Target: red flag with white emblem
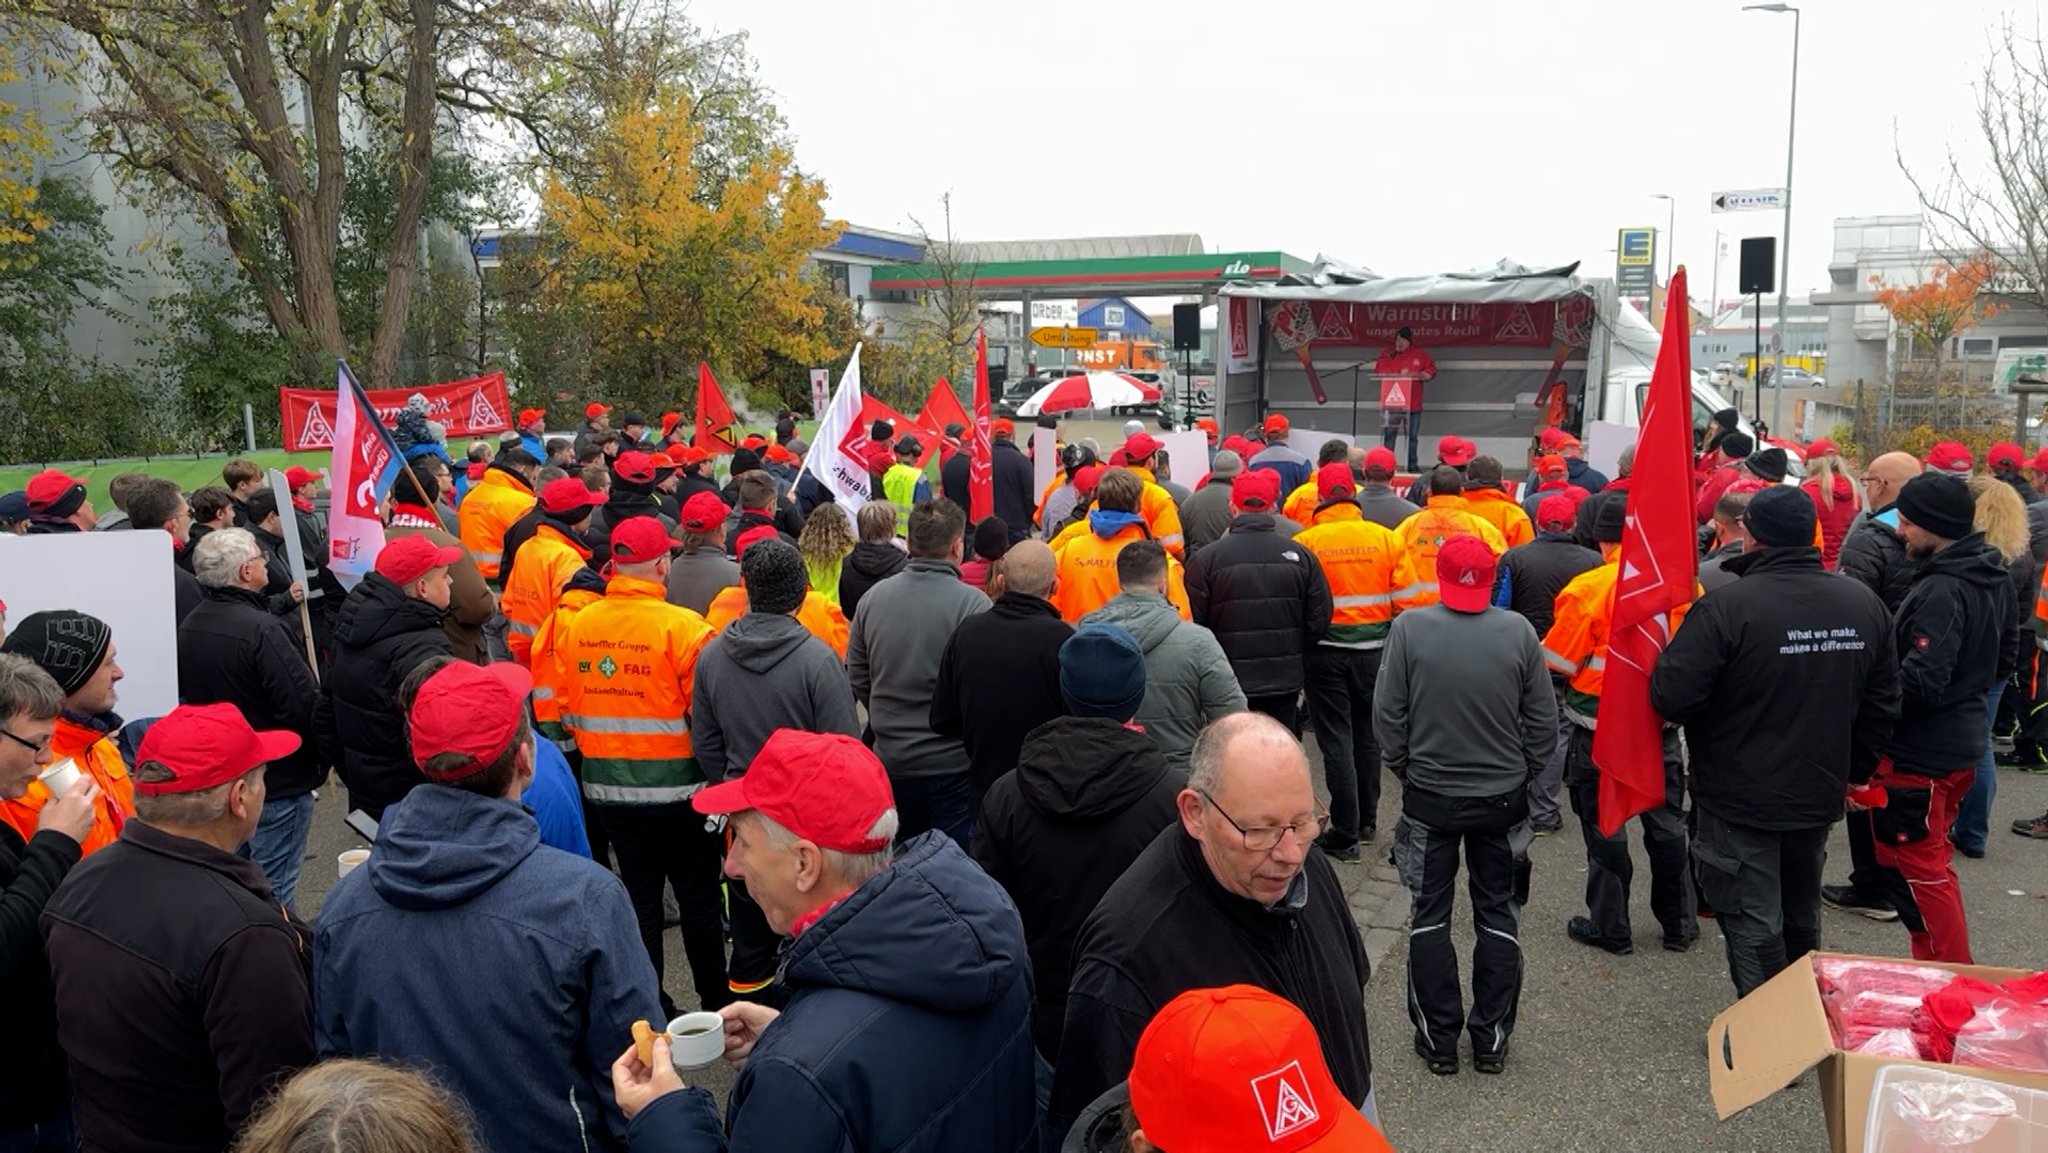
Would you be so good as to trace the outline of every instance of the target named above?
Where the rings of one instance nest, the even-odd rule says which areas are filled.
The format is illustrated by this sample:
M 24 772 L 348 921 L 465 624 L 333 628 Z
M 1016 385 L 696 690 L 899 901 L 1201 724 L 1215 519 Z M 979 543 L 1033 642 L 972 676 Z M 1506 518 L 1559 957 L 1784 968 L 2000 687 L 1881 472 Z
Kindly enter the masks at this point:
M 977 328 L 977 335 L 974 416 L 971 433 L 969 485 L 970 501 L 969 519 L 976 524 L 993 514 L 992 437 L 991 395 L 988 368 L 985 330 Z

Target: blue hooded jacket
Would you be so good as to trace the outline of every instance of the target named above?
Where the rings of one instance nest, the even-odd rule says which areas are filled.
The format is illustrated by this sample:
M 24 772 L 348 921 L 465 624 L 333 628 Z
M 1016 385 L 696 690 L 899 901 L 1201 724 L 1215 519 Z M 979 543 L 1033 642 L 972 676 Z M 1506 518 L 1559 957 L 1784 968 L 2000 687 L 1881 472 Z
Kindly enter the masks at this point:
M 1021 919 L 1006 893 L 944 834 L 927 833 L 907 843 L 892 866 L 862 885 L 796 938 L 783 957 L 782 978 L 792 995 L 786 1009 L 762 1034 L 731 1092 L 723 1131 L 709 1092 L 693 1088 L 663 1096 L 634 1118 L 629 1136 L 632 1153 L 848 1153 L 884 1149 L 897 1153 L 1008 1153 L 1035 1148 L 1034 1052 L 1030 1028 L 1033 985 Z
M 537 823 L 518 804 L 428 783 L 385 811 L 368 862 L 336 883 L 321 910 L 315 942 L 315 1041 L 320 1056 L 371 1056 L 429 1070 L 471 1104 L 487 1149 L 621 1150 L 627 1125 L 611 1091 L 610 1065 L 630 1042 L 633 1021 L 661 1019 L 656 979 L 623 885 L 603 867 L 541 844 Z

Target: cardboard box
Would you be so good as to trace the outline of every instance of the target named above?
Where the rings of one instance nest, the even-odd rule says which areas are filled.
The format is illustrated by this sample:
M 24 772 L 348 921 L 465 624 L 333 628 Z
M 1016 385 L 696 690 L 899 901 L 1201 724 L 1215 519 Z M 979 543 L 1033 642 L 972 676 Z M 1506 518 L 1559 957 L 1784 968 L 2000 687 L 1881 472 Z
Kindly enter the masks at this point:
M 1993 984 L 2029 975 L 2031 971 L 1815 952 L 1801 959 L 1715 1018 L 1707 1033 L 1710 1087 L 1719 1119 L 1725 1120 L 1781 1091 L 1810 1069 L 1819 1067 L 1820 1089 L 1833 1153 L 1863 1153 L 1870 1098 L 1880 1069 L 1889 1065 L 1964 1071 L 1979 1079 L 2026 1088 L 2048 1090 L 2048 1076 L 1843 1053 L 1834 1046 L 1814 966 L 1817 957 L 1837 957 L 1922 966 L 1975 977 Z

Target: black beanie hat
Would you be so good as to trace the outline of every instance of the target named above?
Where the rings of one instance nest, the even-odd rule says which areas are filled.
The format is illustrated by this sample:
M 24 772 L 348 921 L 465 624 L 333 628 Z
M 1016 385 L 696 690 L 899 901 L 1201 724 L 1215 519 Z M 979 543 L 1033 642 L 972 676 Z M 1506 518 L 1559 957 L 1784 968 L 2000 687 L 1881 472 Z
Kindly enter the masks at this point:
M 1725 435 L 1719 443 L 1719 450 L 1725 457 L 1741 459 L 1749 457 L 1755 448 L 1754 441 L 1748 434 L 1736 431 Z
M 1593 523 L 1593 538 L 1599 543 L 1617 543 L 1621 541 L 1626 521 L 1626 499 L 1608 499 L 1600 501 L 1596 508 Z
M 974 529 L 972 545 L 975 556 L 992 561 L 1000 560 L 1009 549 L 1009 530 L 1007 524 L 1000 517 L 990 516 L 978 523 Z
M 1812 498 L 1798 488 L 1782 485 L 1772 485 L 1754 494 L 1747 505 L 1743 518 L 1743 524 L 1757 544 L 1764 547 L 1812 547 L 1817 520 L 1817 512 Z
M 1974 532 L 1974 503 L 1965 481 L 1956 476 L 1928 472 L 1912 478 L 1901 489 L 1895 504 L 1902 518 L 1945 540 L 1959 540 Z
M 1785 480 L 1788 470 L 1787 454 L 1784 449 L 1773 446 L 1753 452 L 1745 458 L 1744 465 L 1752 473 L 1763 479 L 1775 483 Z
M 895 433 L 893 424 L 885 419 L 876 419 L 871 425 L 869 439 L 881 443 L 888 443 L 894 439 Z
M 744 473 L 762 469 L 760 455 L 749 449 L 742 448 L 735 451 L 732 457 L 730 475 L 736 477 Z
M 1132 634 L 1117 624 L 1103 623 L 1084 626 L 1059 647 L 1060 691 L 1071 716 L 1096 717 L 1126 722 L 1135 715 L 1145 695 L 1146 667 L 1143 650 Z
M 795 612 L 804 603 L 809 585 L 807 572 L 799 549 L 780 538 L 756 542 L 741 556 L 741 573 L 748 597 L 749 611 L 785 615 Z
M 48 610 L 31 613 L 10 630 L 0 651 L 30 659 L 52 677 L 68 697 L 82 688 L 100 668 L 110 647 L 111 628 L 100 619 L 76 610 Z
M 1738 427 L 1740 418 L 1739 413 L 1736 409 L 1731 407 L 1722 409 L 1715 412 L 1712 417 L 1713 423 L 1728 431 L 1735 431 Z

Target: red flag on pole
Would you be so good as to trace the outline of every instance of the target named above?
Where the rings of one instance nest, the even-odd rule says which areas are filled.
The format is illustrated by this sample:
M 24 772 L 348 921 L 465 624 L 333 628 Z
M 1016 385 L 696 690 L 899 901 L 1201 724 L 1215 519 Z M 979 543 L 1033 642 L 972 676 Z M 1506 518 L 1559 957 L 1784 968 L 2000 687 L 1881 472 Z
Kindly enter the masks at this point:
M 949 382 L 941 376 L 934 384 L 927 401 L 917 418 L 918 424 L 941 433 L 940 448 L 941 461 L 949 460 L 958 449 L 944 440 L 942 431 L 953 423 L 967 429 L 973 424 Z
M 977 523 L 993 515 L 992 440 L 992 419 L 985 330 L 977 328 L 975 391 L 969 478 L 970 506 L 969 513 L 971 522 Z
M 1620 567 L 1609 624 L 1609 649 L 1592 757 L 1600 772 L 1598 801 L 1601 830 L 1611 836 L 1633 816 L 1665 803 L 1666 789 L 1662 747 L 1662 720 L 1650 703 L 1648 678 L 1670 637 L 1672 614 L 1695 598 L 1697 561 L 1692 499 L 1690 365 L 1686 273 L 1682 266 L 1671 277 L 1660 349 L 1645 400 L 1619 556 Z
M 737 417 L 727 402 L 707 363 L 700 361 L 696 419 L 693 445 L 708 452 L 730 454 L 736 452 L 737 444 L 727 432 L 737 424 Z

